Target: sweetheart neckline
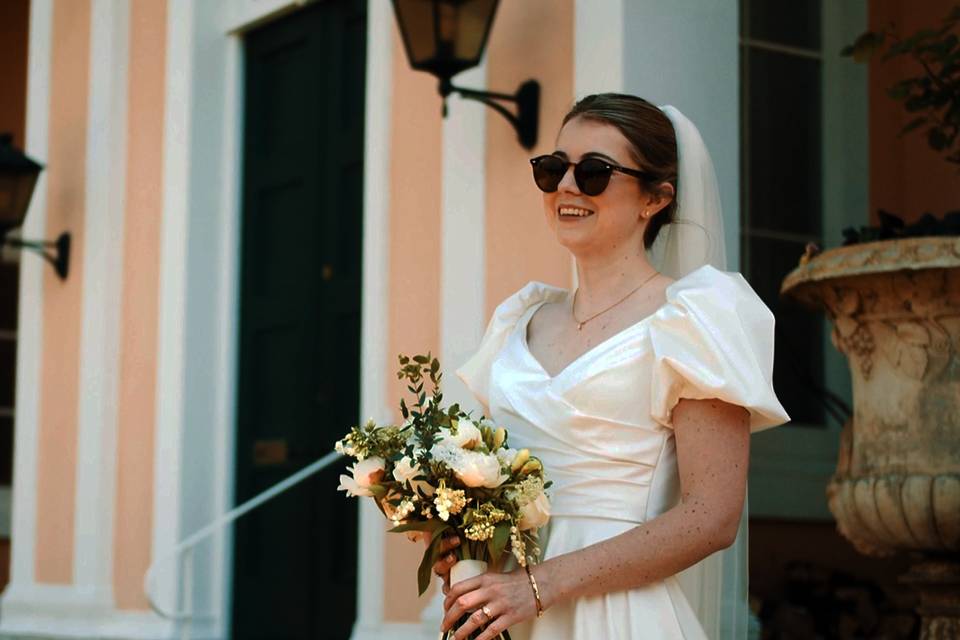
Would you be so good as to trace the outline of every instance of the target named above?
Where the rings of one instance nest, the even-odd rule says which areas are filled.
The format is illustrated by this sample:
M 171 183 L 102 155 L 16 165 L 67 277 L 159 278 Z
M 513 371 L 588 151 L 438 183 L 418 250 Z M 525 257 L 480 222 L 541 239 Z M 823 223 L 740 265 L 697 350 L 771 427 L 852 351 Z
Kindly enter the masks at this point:
M 649 320 L 666 308 L 671 302 L 669 294 L 666 301 L 651 313 L 634 323 L 613 334 L 582 353 L 572 360 L 555 374 L 551 375 L 532 352 L 529 346 L 527 333 L 529 323 L 533 316 L 540 307 L 549 301 L 544 300 L 530 307 L 526 313 L 519 329 L 519 338 L 524 352 L 532 362 L 551 383 L 561 377 L 577 364 L 610 343 L 630 333 L 635 329 L 644 325 Z
M 683 282 L 695 274 L 707 268 L 717 269 L 708 263 L 699 266 L 686 274 L 676 279 L 667 286 L 664 291 L 666 300 L 661 305 L 648 315 L 605 339 L 584 352 L 571 361 L 556 374 L 550 375 L 529 348 L 527 333 L 529 323 L 536 311 L 550 299 L 545 299 L 528 308 L 525 314 L 525 319 L 521 317 L 520 338 L 522 347 L 527 356 L 551 383 L 561 377 L 575 365 L 609 343 L 629 333 L 638 327 L 645 325 L 647 321 L 655 316 L 670 305 L 676 293 L 676 289 L 682 286 Z M 567 291 L 558 288 L 557 291 Z

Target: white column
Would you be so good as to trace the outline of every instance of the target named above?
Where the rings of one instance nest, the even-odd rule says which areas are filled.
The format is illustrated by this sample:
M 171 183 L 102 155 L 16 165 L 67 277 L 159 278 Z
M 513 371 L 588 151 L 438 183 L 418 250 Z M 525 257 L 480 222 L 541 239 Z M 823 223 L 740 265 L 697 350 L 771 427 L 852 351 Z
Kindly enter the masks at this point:
M 736 270 L 739 264 L 739 147 L 739 39 L 737 2 L 643 2 L 625 2 L 623 18 L 623 90 L 645 98 L 658 105 L 671 104 L 679 109 L 697 125 L 710 152 L 716 169 L 724 216 L 728 268 Z M 608 60 L 596 59 L 598 71 Z
M 187 276 L 187 257 L 190 177 L 192 168 L 190 154 L 193 47 L 194 43 L 194 6 L 185 0 L 171 0 L 168 5 L 166 53 L 163 155 L 162 216 L 160 246 L 159 306 L 154 461 L 152 558 L 165 557 L 183 535 L 181 519 L 183 415 L 184 397 Z M 179 568 L 175 564 L 157 568 L 154 594 L 161 606 L 169 610 L 177 608 Z
M 91 19 L 90 82 L 86 165 L 88 169 L 85 209 L 84 287 L 82 305 L 76 484 L 75 502 L 74 587 L 91 599 L 91 605 L 111 608 L 113 603 L 112 586 L 112 561 L 115 490 L 119 330 L 121 303 L 125 188 L 129 12 L 128 3 L 117 0 L 93 0 Z
M 485 298 L 486 282 L 485 239 L 486 182 L 485 177 L 486 147 L 486 121 L 490 108 L 480 103 L 453 95 L 448 98 L 448 114 L 442 125 L 442 195 L 441 235 L 440 358 L 444 370 L 443 385 L 445 403 L 457 402 L 466 408 L 476 405 L 473 397 L 453 371 L 473 354 L 482 337 L 486 322 Z M 456 85 L 481 90 L 486 88 L 486 63 L 456 76 Z M 436 108 L 440 108 L 438 95 Z
M 599 2 L 592 0 L 574 0 L 574 92 L 577 99 L 594 93 L 611 92 L 622 92 L 624 85 L 624 0 L 606 0 Z
M 11 594 L 33 585 L 35 580 L 36 493 L 37 447 L 43 324 L 43 269 L 49 268 L 42 260 L 21 260 L 20 272 L 16 388 L 16 400 L 13 488 L 13 504 L 11 528 L 11 582 L 4 594 L 0 614 L 0 632 L 6 627 L 8 604 Z M 52 0 L 32 0 L 30 10 L 26 138 L 25 153 L 45 165 L 48 153 L 48 129 L 50 94 L 50 72 L 52 41 Z M 46 172 L 41 172 L 23 228 L 24 238 L 39 238 L 45 236 L 46 200 Z
M 366 54 L 364 158 L 363 267 L 361 327 L 361 418 L 373 417 L 380 424 L 392 420 L 392 411 L 386 397 L 388 349 L 389 253 L 390 203 L 389 199 L 393 45 L 393 11 L 387 2 L 373 2 L 368 5 Z M 372 639 L 384 637 L 384 556 L 385 536 L 383 516 L 370 500 L 359 500 L 357 619 L 352 635 L 354 639 Z

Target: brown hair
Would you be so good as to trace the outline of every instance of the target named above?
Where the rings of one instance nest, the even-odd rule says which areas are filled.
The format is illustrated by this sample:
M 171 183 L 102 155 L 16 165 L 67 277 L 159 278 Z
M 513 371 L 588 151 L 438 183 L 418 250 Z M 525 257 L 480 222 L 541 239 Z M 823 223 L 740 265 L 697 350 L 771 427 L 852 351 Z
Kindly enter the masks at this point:
M 564 125 L 571 120 L 579 117 L 611 125 L 617 128 L 629 143 L 632 158 L 640 169 L 651 175 L 644 185 L 648 189 L 656 189 L 661 183 L 670 183 L 674 189 L 674 197 L 670 203 L 650 218 L 644 231 L 644 247 L 651 248 L 662 226 L 673 221 L 675 216 L 678 166 L 678 157 L 676 135 L 671 121 L 658 107 L 641 98 L 627 94 L 603 93 L 586 96 L 576 103 L 563 119 Z

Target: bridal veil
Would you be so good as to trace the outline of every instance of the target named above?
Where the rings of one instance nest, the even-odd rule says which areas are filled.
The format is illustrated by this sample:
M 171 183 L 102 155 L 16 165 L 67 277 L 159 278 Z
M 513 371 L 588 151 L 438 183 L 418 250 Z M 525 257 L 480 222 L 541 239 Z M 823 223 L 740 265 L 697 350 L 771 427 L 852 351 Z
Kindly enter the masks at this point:
M 665 105 L 662 110 L 672 122 L 676 134 L 678 151 L 677 206 L 674 222 L 663 226 L 650 250 L 651 261 L 658 270 L 673 278 L 679 278 L 707 263 L 721 270 L 727 270 L 721 201 L 715 170 L 708 151 L 696 126 L 676 108 Z M 746 638 L 748 626 L 747 589 L 748 580 L 747 507 L 745 502 L 737 537 L 733 545 L 724 551 L 713 554 L 680 574 L 679 581 L 709 638 Z

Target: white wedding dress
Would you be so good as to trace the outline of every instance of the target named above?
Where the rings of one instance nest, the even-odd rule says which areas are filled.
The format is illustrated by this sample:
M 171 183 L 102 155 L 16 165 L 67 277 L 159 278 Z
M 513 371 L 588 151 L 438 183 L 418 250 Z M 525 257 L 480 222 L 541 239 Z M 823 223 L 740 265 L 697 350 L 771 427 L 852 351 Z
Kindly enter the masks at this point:
M 748 408 L 752 431 L 789 421 L 772 388 L 774 317 L 741 275 L 703 265 L 672 283 L 666 290 L 666 301 L 657 311 L 587 351 L 555 376 L 549 376 L 526 346 L 528 320 L 542 304 L 566 299 L 568 291 L 533 281 L 498 305 L 477 352 L 456 372 L 497 424 L 508 428 L 511 447 L 528 449 L 542 460 L 551 487 L 552 519 L 541 535 L 544 559 L 580 549 L 621 533 L 670 509 L 679 498 L 679 478 L 670 411 L 680 398 L 716 398 Z M 547 611 L 543 617 L 510 629 L 513 640 L 692 639 L 708 637 L 674 577 L 638 588 L 560 603 Z

